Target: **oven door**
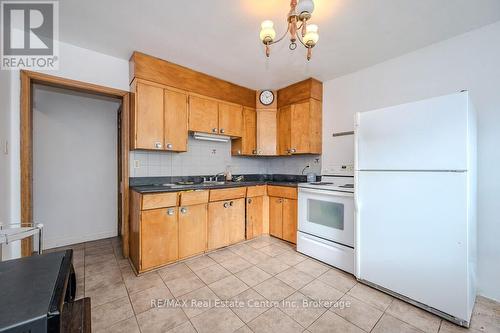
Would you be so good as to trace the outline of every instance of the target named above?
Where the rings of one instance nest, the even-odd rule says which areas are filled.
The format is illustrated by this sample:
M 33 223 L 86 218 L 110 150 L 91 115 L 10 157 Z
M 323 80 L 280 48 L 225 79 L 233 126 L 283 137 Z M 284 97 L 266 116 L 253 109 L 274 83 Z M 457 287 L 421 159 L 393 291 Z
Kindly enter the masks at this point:
M 348 246 L 354 247 L 354 198 L 353 193 L 305 188 L 299 188 L 298 201 L 299 224 L 298 229 L 302 232 Z

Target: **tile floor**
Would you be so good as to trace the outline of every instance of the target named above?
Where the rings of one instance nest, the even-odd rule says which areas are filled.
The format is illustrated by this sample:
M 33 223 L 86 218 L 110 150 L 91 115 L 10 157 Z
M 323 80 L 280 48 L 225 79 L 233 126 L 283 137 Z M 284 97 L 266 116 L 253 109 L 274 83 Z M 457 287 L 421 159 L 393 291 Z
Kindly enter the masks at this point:
M 399 300 L 357 282 L 354 277 L 296 252 L 289 244 L 268 236 L 264 236 L 257 239 L 231 246 L 136 277 L 127 260 L 122 257 L 120 239 L 114 238 L 74 245 L 74 264 L 78 280 L 77 297 L 89 296 L 92 300 L 92 327 L 94 332 L 197 332 L 201 333 L 216 332 L 361 332 L 440 332 L 444 333 L 463 332 L 500 332 L 500 304 L 478 296 L 469 331 L 461 328 Z

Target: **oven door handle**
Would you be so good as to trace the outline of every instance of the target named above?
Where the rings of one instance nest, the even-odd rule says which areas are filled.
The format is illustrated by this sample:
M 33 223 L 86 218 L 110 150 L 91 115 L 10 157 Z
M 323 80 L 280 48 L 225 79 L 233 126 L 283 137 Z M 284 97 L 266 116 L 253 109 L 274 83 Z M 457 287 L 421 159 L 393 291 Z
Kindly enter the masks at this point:
M 350 192 L 343 192 L 327 190 L 315 189 L 306 188 L 300 187 L 299 189 L 299 193 L 321 194 L 326 195 L 324 194 L 335 197 L 354 197 L 354 194 Z

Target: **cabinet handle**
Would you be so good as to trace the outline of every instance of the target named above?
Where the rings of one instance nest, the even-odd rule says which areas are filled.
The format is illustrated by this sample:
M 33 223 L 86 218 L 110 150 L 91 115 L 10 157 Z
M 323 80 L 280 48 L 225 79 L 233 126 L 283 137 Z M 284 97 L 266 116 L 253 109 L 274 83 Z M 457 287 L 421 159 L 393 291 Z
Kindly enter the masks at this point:
M 212 132 L 215 133 L 217 133 L 217 128 L 212 128 Z
M 257 150 L 252 150 L 252 154 L 256 155 L 257 154 Z
M 228 208 L 229 207 L 229 203 L 227 202 L 226 201 L 223 205 L 224 208 Z
M 232 206 L 233 206 L 233 201 L 230 201 L 229 205 Z
M 220 130 L 220 133 L 224 133 L 225 131 L 222 127 Z
M 167 215 L 171 216 L 174 215 L 174 211 L 175 213 L 174 209 L 170 208 L 168 209 L 167 210 Z
M 162 143 L 160 142 L 156 142 L 155 141 L 154 146 L 156 149 L 161 149 L 162 147 Z
M 241 155 L 241 150 L 238 150 L 237 153 L 239 155 Z
M 282 203 L 284 201 L 281 199 L 282 198 L 278 199 L 278 203 Z
M 180 210 L 181 213 L 184 214 L 188 211 L 188 209 L 184 207 L 183 206 Z
M 291 153 L 295 153 L 296 151 L 295 147 L 294 149 L 293 147 L 290 151 Z
M 249 205 L 250 204 L 252 203 L 252 199 L 249 198 L 248 201 Z
M 174 146 L 170 143 L 169 142 L 166 146 L 167 149 L 172 149 L 173 147 Z

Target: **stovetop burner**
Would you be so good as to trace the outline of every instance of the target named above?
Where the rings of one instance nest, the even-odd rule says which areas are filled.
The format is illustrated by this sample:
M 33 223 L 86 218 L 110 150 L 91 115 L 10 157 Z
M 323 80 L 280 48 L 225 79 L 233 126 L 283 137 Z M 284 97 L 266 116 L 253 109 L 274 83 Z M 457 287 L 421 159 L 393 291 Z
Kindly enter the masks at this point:
M 313 185 L 333 185 L 333 183 L 331 182 L 313 182 L 309 184 Z
M 337 186 L 339 187 L 344 188 L 354 188 L 354 184 L 346 184 L 342 185 Z

